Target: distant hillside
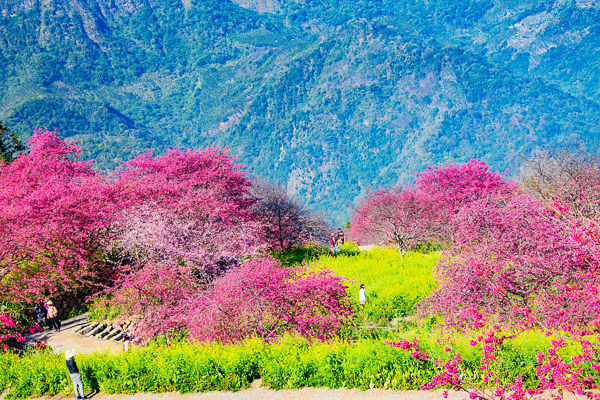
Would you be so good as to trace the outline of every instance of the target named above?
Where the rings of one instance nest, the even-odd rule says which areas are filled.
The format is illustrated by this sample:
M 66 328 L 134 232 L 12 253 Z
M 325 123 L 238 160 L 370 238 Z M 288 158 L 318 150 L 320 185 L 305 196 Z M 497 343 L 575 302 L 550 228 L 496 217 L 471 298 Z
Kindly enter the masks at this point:
M 253 172 L 287 184 L 289 190 L 341 223 L 354 203 L 368 188 L 410 181 L 412 173 L 428 164 L 482 158 L 499 170 L 518 168 L 522 156 L 537 148 L 580 139 L 597 149 L 600 136 L 599 57 L 600 4 L 592 1 L 464 0 L 393 1 L 389 0 L 258 0 L 148 1 L 72 0 L 68 2 L 0 0 L 0 119 L 27 138 L 35 126 L 53 127 L 85 145 L 85 157 L 93 157 L 105 169 L 149 147 L 159 150 L 171 145 L 190 147 L 218 144 L 229 146 Z

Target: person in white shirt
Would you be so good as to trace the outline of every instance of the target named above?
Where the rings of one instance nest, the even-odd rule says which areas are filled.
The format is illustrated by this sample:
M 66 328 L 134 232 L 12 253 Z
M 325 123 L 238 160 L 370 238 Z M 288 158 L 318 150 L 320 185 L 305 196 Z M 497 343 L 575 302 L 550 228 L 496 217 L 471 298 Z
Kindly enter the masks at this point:
M 364 283 L 360 285 L 359 296 L 359 301 L 361 305 L 365 305 L 367 298 L 365 287 Z

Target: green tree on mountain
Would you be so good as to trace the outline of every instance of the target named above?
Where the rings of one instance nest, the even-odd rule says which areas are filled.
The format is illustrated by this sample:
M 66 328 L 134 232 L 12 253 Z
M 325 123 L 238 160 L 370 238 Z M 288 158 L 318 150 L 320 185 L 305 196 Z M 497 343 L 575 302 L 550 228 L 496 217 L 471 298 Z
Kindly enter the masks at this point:
M 20 151 L 25 150 L 25 146 L 23 145 L 18 136 L 14 132 L 10 132 L 10 128 L 4 125 L 0 122 L 0 160 L 7 162 L 11 162 L 13 158 L 15 153 Z

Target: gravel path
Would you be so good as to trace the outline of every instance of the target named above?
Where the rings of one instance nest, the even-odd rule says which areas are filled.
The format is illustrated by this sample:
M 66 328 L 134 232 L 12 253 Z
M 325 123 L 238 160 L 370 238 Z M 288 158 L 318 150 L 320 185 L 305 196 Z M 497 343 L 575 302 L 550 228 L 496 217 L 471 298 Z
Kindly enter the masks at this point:
M 35 333 L 28 336 L 28 342 L 34 343 L 37 339 L 45 342 L 57 353 L 63 352 L 67 349 L 71 348 L 79 352 L 91 352 L 95 350 L 122 350 L 122 344 L 102 340 L 92 337 L 86 337 L 75 333 L 76 329 L 88 321 L 87 313 L 74 318 L 67 320 L 61 322 L 61 332 L 55 332 L 47 328 L 42 332 Z

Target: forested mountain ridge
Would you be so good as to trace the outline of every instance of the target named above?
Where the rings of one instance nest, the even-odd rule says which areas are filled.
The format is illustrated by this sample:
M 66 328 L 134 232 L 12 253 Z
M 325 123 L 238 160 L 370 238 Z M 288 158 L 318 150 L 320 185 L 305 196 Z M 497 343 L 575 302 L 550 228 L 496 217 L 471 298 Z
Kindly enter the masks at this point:
M 600 6 L 590 1 L 539 2 L 526 0 L 444 1 L 253 0 L 155 1 L 72 0 L 68 2 L 0 0 L 0 119 L 26 137 L 35 126 L 53 127 L 83 143 L 86 157 L 95 157 L 102 167 L 109 167 L 149 147 L 160 149 L 170 145 L 193 147 L 216 144 L 229 146 L 253 172 L 287 184 L 289 189 L 340 221 L 345 218 L 354 199 L 367 189 L 410 180 L 411 173 L 428 164 L 479 157 L 501 170 L 518 167 L 522 155 L 534 149 L 578 138 L 596 147 L 599 135 L 598 66 Z

